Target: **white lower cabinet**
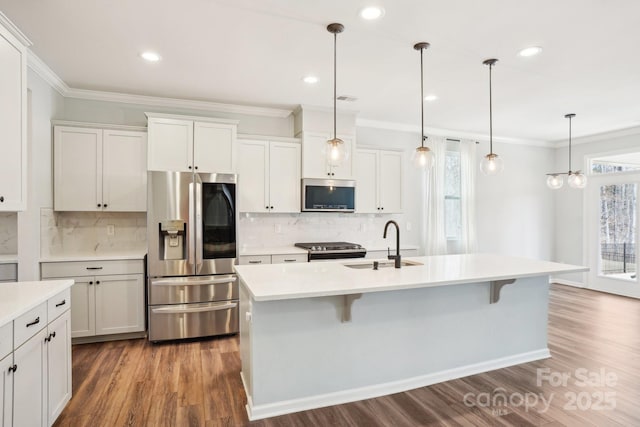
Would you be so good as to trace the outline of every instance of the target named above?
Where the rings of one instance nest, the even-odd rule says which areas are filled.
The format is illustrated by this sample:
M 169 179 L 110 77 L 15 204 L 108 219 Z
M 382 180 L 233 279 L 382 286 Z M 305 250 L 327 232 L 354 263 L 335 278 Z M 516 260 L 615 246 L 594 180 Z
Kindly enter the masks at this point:
M 283 254 L 261 255 L 244 255 L 239 257 L 239 265 L 266 264 L 297 263 L 308 262 L 308 255 L 305 253 L 299 253 L 295 254 Z
M 72 369 L 71 356 L 71 317 L 68 309 L 65 313 L 50 323 L 48 328 L 47 357 L 47 409 L 48 425 L 52 425 L 55 421 L 71 398 L 72 391 L 71 376 Z
M 13 366 L 13 354 L 11 353 L 0 360 L 0 426 L 4 427 L 8 427 L 12 425 L 13 393 L 13 379 L 14 377 L 12 368 Z
M 46 326 L 14 351 L 14 391 L 13 398 L 14 402 L 13 421 L 13 426 L 42 426 L 47 425 L 46 397 L 47 383 L 47 351 L 45 338 L 49 337 Z
M 71 289 L 71 307 L 70 332 L 72 338 L 99 336 L 125 333 L 140 332 L 145 330 L 144 272 L 142 261 L 128 260 L 124 261 L 76 262 L 43 263 L 41 267 L 43 280 L 56 279 L 72 279 L 76 282 Z M 99 275 L 95 272 L 114 273 L 124 273 Z

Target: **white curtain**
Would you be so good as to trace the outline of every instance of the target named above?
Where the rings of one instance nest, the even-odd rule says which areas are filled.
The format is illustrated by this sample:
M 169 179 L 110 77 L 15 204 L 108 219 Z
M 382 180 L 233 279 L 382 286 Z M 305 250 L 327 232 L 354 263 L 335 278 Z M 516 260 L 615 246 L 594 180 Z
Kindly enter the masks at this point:
M 460 142 L 461 162 L 461 238 L 458 247 L 460 253 L 472 253 L 477 251 L 476 217 L 475 180 L 477 167 L 476 150 L 476 144 L 474 141 L 464 140 Z
M 425 198 L 426 202 L 424 247 L 426 255 L 441 255 L 449 253 L 471 253 L 477 251 L 477 245 L 475 221 L 475 189 L 476 163 L 476 145 L 474 141 L 464 140 L 459 142 L 460 156 L 460 191 L 461 200 L 460 207 L 461 227 L 460 240 L 448 242 L 446 237 L 445 216 L 445 162 L 447 147 L 447 140 L 442 137 L 429 137 L 428 144 L 434 154 L 434 164 L 430 171 L 425 172 Z
M 426 204 L 425 227 L 426 234 L 425 239 L 425 255 L 441 255 L 447 253 L 447 242 L 445 230 L 445 219 L 444 176 L 445 164 L 446 142 L 443 137 L 432 136 L 428 139 L 427 144 L 431 149 L 434 154 L 434 165 L 426 174 Z

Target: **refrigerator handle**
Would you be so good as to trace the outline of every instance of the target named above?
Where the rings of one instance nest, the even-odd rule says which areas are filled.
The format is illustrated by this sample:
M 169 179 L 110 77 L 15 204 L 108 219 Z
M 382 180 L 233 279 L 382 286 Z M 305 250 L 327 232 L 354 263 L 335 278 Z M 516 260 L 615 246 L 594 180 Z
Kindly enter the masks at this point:
M 197 172 L 194 176 L 196 181 L 195 183 L 196 213 L 195 227 L 196 233 L 195 240 L 196 274 L 198 273 L 203 261 L 203 227 L 202 216 L 203 212 L 202 206 L 203 202 L 202 191 L 202 180 Z
M 189 213 L 188 224 L 188 247 L 187 254 L 188 252 L 187 263 L 190 265 L 194 266 L 194 259 L 195 237 L 195 220 L 194 197 L 194 182 L 189 183 L 188 200 Z

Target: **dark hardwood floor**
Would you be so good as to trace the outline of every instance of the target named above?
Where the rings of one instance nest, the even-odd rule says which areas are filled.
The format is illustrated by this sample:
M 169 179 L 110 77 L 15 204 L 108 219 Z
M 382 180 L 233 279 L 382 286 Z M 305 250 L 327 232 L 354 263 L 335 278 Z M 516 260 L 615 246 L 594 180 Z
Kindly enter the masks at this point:
M 293 426 L 640 426 L 640 301 L 566 286 L 552 285 L 549 320 L 549 345 L 553 358 L 515 366 L 383 397 L 277 417 L 249 423 L 245 410 L 246 399 L 239 375 L 240 367 L 237 336 L 188 342 L 152 345 L 143 339 L 73 346 L 73 398 L 57 421 L 57 426 Z

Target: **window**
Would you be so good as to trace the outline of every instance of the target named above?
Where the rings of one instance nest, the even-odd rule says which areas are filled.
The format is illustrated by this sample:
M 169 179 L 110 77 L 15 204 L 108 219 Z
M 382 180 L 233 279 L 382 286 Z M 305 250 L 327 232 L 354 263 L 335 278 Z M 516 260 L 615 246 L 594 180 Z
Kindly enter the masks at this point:
M 461 163 L 460 142 L 455 140 L 446 140 L 444 188 L 445 200 L 445 233 L 447 240 L 460 240 L 461 236 Z

